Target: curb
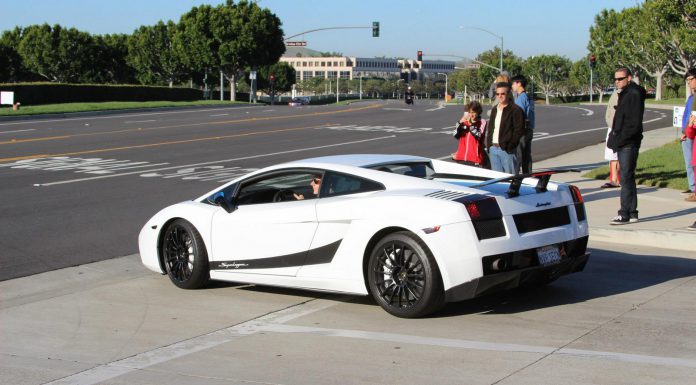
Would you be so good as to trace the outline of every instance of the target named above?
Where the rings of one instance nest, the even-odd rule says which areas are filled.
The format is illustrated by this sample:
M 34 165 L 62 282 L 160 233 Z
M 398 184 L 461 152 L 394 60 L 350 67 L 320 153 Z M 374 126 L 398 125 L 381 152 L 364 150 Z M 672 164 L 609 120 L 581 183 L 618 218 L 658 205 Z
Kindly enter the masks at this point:
M 610 229 L 590 226 L 590 239 L 594 241 L 618 244 L 629 244 L 637 246 L 654 247 L 680 251 L 692 251 L 696 250 L 696 234 L 689 234 L 686 229 L 684 232 L 679 231 L 655 230 Z M 630 224 L 622 226 L 632 226 Z

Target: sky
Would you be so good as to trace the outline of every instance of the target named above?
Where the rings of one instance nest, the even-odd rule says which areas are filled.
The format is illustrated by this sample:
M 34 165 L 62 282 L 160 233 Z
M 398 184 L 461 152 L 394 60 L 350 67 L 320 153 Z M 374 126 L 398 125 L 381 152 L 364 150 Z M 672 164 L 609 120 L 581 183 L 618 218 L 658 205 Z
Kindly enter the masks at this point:
M 415 58 L 418 50 L 423 51 L 424 59 L 459 60 L 455 57 L 473 58 L 480 53 L 500 45 L 502 40 L 504 48 L 523 58 L 543 54 L 558 54 L 574 61 L 586 56 L 589 31 L 597 14 L 604 9 L 620 10 L 641 4 L 639 0 L 440 0 L 347 0 L 257 0 L 259 5 L 270 10 L 279 17 L 286 37 L 314 29 L 337 27 L 366 27 L 358 29 L 341 29 L 312 32 L 292 39 L 306 41 L 309 49 L 325 52 L 338 52 L 346 56 Z M 94 34 L 131 33 L 141 25 L 154 25 L 160 20 L 178 22 L 180 16 L 194 7 L 204 4 L 216 5 L 226 2 L 222 0 L 23 0 L 3 3 L 0 15 L 0 31 L 37 24 L 58 24 Z M 373 21 L 380 21 L 380 37 L 373 38 L 371 28 Z

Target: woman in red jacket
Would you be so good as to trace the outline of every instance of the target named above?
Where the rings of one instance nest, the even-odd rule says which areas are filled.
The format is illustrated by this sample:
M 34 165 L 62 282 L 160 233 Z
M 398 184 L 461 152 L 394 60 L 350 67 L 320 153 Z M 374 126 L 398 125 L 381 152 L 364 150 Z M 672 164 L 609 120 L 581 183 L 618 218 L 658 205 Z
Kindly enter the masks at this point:
M 466 113 L 458 125 L 454 137 L 459 140 L 457 151 L 452 154 L 452 159 L 459 163 L 480 167 L 485 167 L 485 156 L 484 141 L 487 122 L 481 118 L 482 111 L 482 107 L 480 103 L 476 101 L 472 101 L 466 105 L 465 109 Z

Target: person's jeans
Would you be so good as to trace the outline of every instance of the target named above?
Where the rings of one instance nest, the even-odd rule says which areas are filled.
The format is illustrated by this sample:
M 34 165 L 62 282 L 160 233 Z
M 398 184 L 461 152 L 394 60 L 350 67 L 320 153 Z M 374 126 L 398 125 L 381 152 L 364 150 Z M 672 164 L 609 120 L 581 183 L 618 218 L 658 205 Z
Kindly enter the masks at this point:
M 621 188 L 620 201 L 620 209 L 617 214 L 624 218 L 638 218 L 637 201 L 637 193 L 635 177 L 635 173 L 639 151 L 639 147 L 630 146 L 626 146 L 617 151 L 619 166 Z
M 522 174 L 529 174 L 532 170 L 532 160 L 531 147 L 533 136 L 533 129 L 527 129 L 527 131 L 521 139 L 517 149 L 517 163 L 516 161 L 517 166 L 516 169 L 521 169 Z
M 694 169 L 692 165 L 692 147 L 694 143 L 694 140 L 688 138 L 681 142 L 682 149 L 685 165 L 689 189 L 693 192 L 696 192 Z
M 492 146 L 489 149 L 489 156 L 492 170 L 504 172 L 510 174 L 516 174 L 515 166 L 516 162 L 516 155 L 508 153 L 500 147 Z

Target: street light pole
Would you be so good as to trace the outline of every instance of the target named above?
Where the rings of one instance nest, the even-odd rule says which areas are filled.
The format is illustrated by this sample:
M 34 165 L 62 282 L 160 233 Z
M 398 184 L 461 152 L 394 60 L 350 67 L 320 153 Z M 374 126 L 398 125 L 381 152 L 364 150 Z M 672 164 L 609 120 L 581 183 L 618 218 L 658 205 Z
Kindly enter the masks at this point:
M 501 40 L 500 55 L 500 66 L 499 70 L 501 74 L 503 71 L 503 61 L 504 41 L 503 36 L 499 35 L 496 34 L 488 30 L 482 28 L 476 27 L 474 27 L 460 26 L 460 29 L 473 29 L 485 32 L 497 37 Z
M 445 92 L 445 102 L 447 102 L 448 90 L 448 75 L 445 73 L 436 73 L 439 75 L 444 75 L 446 79 Z

